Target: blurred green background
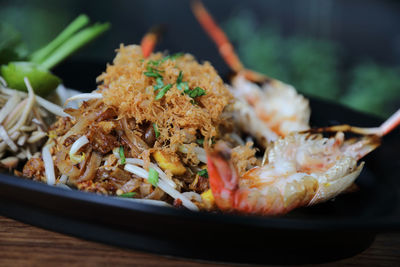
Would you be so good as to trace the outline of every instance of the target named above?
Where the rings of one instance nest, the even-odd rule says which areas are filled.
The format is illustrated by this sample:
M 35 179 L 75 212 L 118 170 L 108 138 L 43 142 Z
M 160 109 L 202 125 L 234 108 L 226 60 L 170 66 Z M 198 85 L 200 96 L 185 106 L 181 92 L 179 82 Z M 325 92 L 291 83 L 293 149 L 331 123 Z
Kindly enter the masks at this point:
M 341 103 L 362 111 L 384 117 L 395 111 L 400 105 L 400 1 L 347 0 L 325 0 L 257 1 L 222 0 L 203 2 L 226 32 L 236 48 L 240 57 L 246 66 L 291 84 L 308 96 L 318 97 Z M 68 62 L 95 62 L 104 69 L 106 62 L 110 62 L 114 56 L 114 50 L 121 44 L 137 43 L 152 25 L 163 24 L 167 30 L 157 49 L 173 52 L 184 51 L 193 53 L 199 60 L 210 60 L 222 76 L 230 72 L 220 57 L 216 48 L 200 27 L 191 13 L 189 1 L 180 0 L 126 1 L 122 0 L 106 1 L 54 1 L 42 0 L 22 1 L 18 0 L 8 1 L 0 0 L 0 50 L 10 45 L 19 44 L 18 53 L 23 54 L 36 49 L 48 42 L 74 18 L 81 13 L 87 13 L 92 21 L 111 22 L 113 27 L 109 32 L 72 57 Z M 95 86 L 94 78 L 102 71 L 96 69 L 96 76 L 88 70 L 88 75 L 81 74 L 83 79 L 90 79 L 90 86 Z M 0 63 L 6 60 L 0 51 Z M 69 81 L 65 77 L 64 82 L 69 86 Z
M 247 67 L 269 75 L 294 85 L 299 91 L 307 95 L 335 101 L 361 111 L 380 116 L 388 116 L 399 107 L 400 91 L 400 68 L 398 64 L 388 65 L 379 62 L 368 56 L 356 58 L 346 66 L 346 62 L 343 53 L 347 48 L 333 40 L 298 34 L 287 36 L 283 35 L 279 26 L 271 23 L 256 23 L 254 12 L 243 11 L 224 22 L 224 28 L 226 32 L 236 45 L 240 57 Z

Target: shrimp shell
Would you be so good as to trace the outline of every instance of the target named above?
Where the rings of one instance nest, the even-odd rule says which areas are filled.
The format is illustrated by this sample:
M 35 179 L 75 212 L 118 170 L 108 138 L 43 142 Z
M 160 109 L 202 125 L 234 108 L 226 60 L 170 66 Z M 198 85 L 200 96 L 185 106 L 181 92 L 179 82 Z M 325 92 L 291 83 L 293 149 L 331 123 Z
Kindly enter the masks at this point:
M 309 101 L 301 95 L 297 93 L 294 87 L 276 80 L 269 80 L 260 87 L 258 85 L 247 80 L 242 75 L 238 75 L 233 79 L 232 86 L 228 86 L 236 100 L 234 107 L 234 120 L 241 129 L 254 136 L 260 145 L 266 147 L 267 143 L 273 141 L 277 140 L 279 136 L 285 136 L 291 132 L 303 131 L 309 129 L 309 120 L 311 112 L 309 105 Z
M 235 167 L 230 160 L 231 150 L 225 143 L 217 143 L 213 151 L 208 151 L 208 167 L 211 187 L 217 206 L 224 211 L 270 215 L 284 214 L 298 207 L 313 205 L 333 198 L 345 191 L 351 186 L 362 170 L 364 163 L 356 163 L 363 155 L 354 151 L 361 151 L 366 154 L 380 144 L 374 136 L 364 136 L 356 140 L 350 139 L 345 141 L 343 132 L 338 132 L 334 137 L 328 138 L 324 137 L 320 134 L 306 133 L 293 133 L 274 142 L 266 151 L 265 164 L 251 169 L 239 177 Z

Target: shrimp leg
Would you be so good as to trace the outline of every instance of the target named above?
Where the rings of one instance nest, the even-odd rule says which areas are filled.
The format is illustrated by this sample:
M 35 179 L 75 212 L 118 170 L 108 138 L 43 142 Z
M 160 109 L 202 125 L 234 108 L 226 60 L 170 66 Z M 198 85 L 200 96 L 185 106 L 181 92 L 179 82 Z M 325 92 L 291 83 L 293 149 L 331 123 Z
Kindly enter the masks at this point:
M 258 82 L 262 83 L 270 79 L 270 78 L 260 73 L 251 70 L 245 69 L 243 65 L 235 52 L 233 46 L 225 34 L 217 24 L 209 13 L 204 6 L 201 1 L 197 0 L 192 2 L 192 10 L 198 21 L 202 26 L 203 28 L 216 44 L 218 48 L 219 52 L 225 61 L 232 70 L 237 73 L 241 73 L 249 80 L 254 82 Z
M 144 34 L 146 35 L 142 38 L 140 46 L 141 45 L 143 57 L 146 58 L 153 52 L 156 44 L 161 34 L 162 30 L 160 26 L 152 28 L 148 33 Z

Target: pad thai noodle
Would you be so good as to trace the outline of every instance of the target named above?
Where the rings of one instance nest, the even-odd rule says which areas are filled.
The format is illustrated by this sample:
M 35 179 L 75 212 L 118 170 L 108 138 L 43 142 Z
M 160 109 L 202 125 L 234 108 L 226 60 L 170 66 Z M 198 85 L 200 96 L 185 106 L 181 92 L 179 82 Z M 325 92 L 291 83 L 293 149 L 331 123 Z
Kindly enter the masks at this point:
M 75 96 L 69 100 L 85 99 L 78 109 L 64 109 L 70 115 L 61 117 L 49 128 L 49 139 L 43 148 L 41 157 L 32 157 L 23 168 L 23 176 L 48 183 L 106 195 L 126 197 L 134 199 L 156 200 L 194 210 L 205 209 L 209 210 L 214 209 L 206 165 L 206 148 L 223 139 L 233 147 L 231 158 L 240 173 L 247 171 L 257 163 L 252 142 L 244 143 L 232 122 L 232 106 L 235 100 L 209 61 L 199 64 L 191 54 L 166 55 L 162 53 L 154 53 L 144 58 L 141 47 L 135 45 L 125 46 L 121 45 L 112 65 L 108 65 L 106 71 L 97 78 L 99 85 L 97 90 L 91 93 Z

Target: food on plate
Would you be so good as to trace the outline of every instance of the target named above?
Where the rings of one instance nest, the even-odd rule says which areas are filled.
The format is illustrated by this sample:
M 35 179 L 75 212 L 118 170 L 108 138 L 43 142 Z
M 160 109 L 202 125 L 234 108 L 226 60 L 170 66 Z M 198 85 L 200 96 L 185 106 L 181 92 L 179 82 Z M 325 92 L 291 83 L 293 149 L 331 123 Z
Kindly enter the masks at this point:
M 233 128 L 229 119 L 229 108 L 233 98 L 214 68 L 207 62 L 200 64 L 189 54 L 166 55 L 162 53 L 154 53 L 144 58 L 142 47 L 134 45 L 128 46 L 121 45 L 112 65 L 108 65 L 106 71 L 98 77 L 99 87 L 94 93 L 75 96 L 71 100 L 82 98 L 89 100 L 82 103 L 78 109 L 65 109 L 71 117 L 61 117 L 49 128 L 49 139 L 43 150 L 42 158 L 35 158 L 28 161 L 23 170 L 24 176 L 54 184 L 66 184 L 81 190 L 109 195 L 131 195 L 137 198 L 159 200 L 194 210 L 203 209 L 202 194 L 209 189 L 206 166 L 206 156 L 204 148 L 221 139 L 234 144 L 238 143 L 230 137 Z M 249 144 L 241 149 L 246 153 L 236 156 L 252 158 L 255 163 L 255 151 Z M 42 161 L 40 172 L 32 170 L 38 165 L 38 161 Z
M 346 125 L 315 129 L 298 133 L 292 133 L 272 143 L 266 150 L 262 164 L 247 171 L 243 172 L 231 158 L 232 150 L 224 143 L 218 143 L 213 150 L 208 151 L 208 167 L 211 190 L 218 208 L 224 211 L 233 211 L 251 214 L 273 215 L 284 214 L 295 208 L 312 205 L 329 200 L 348 189 L 359 175 L 363 167 L 364 163 L 357 164 L 360 159 L 380 145 L 380 137 L 388 133 L 400 123 L 400 109 L 380 127 L 367 129 L 353 127 Z M 361 134 L 361 137 L 345 139 L 344 131 Z M 323 132 L 335 132 L 334 136 L 329 138 L 323 137 Z
M 101 34 L 109 28 L 109 23 L 99 24 L 82 29 L 90 22 L 86 15 L 82 15 L 77 18 L 49 44 L 25 58 L 18 58 L 22 60 L 27 59 L 31 61 L 14 61 L 10 62 L 4 61 L 1 67 L 0 88 L 0 167 L 11 169 L 16 168 L 20 162 L 37 156 L 47 138 L 49 126 L 55 121 L 55 117 L 67 115 L 60 106 L 52 103 L 41 96 L 45 96 L 55 100 L 62 100 L 64 95 L 70 93 L 62 87 L 55 91 L 56 87 L 61 83 L 61 79 L 56 76 L 49 71 L 52 67 L 59 63 L 78 49 Z M 7 51 L 12 51 L 18 49 L 17 43 L 13 46 L 9 46 Z
M 251 70 L 245 69 L 235 52 L 233 47 L 224 33 L 218 26 L 200 1 L 193 1 L 192 9 L 197 19 L 204 29 L 217 45 L 220 53 L 225 61 L 236 74 L 232 80 L 232 85 L 228 86 L 231 92 L 237 100 L 234 107 L 235 112 L 234 114 L 236 123 L 245 131 L 255 137 L 259 144 L 265 148 L 269 141 L 274 141 L 280 136 L 285 136 L 291 132 L 307 130 L 309 127 L 310 109 L 308 100 L 301 95 L 297 93 L 294 87 Z
M 193 211 L 204 210 L 266 215 L 284 214 L 298 207 L 311 205 L 331 199 L 350 188 L 360 173 L 364 163 L 357 162 L 380 144 L 380 138 L 400 124 L 400 110 L 379 127 L 366 129 L 348 126 L 309 129 L 310 108 L 306 99 L 297 93 L 293 87 L 244 68 L 226 37 L 213 21 L 200 2 L 194 2 L 194 11 L 199 20 L 214 39 L 227 62 L 236 73 L 231 85 L 226 85 L 209 62 L 199 63 L 192 55 L 183 53 L 171 54 L 153 52 L 160 31 L 155 29 L 146 34 L 140 45 L 121 45 L 114 60 L 97 79 L 98 88 L 92 92 L 72 96 L 66 102 L 85 100 L 76 108 L 61 108 L 35 95 L 27 77 L 23 81 L 29 93 L 6 89 L 6 81 L 2 81 L 0 98 L 2 106 L 0 113 L 0 136 L 3 140 L 0 144 L 0 155 L 17 157 L 21 154 L 28 160 L 18 175 L 68 189 L 72 188 L 133 201 L 166 206 L 183 207 Z M 45 109 L 59 117 L 51 126 L 45 118 L 49 117 Z M 362 135 L 361 137 L 345 138 L 345 132 Z M 2 165 L 12 169 L 15 164 L 9 159 Z M 252 137 L 258 141 L 259 147 L 253 146 Z M 255 82 L 264 82 L 261 88 Z M 10 109 L 18 103 L 16 111 Z M 1 150 L 2 145 L 11 151 Z

